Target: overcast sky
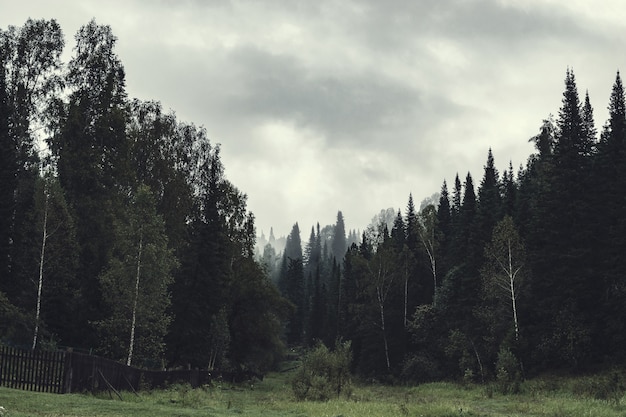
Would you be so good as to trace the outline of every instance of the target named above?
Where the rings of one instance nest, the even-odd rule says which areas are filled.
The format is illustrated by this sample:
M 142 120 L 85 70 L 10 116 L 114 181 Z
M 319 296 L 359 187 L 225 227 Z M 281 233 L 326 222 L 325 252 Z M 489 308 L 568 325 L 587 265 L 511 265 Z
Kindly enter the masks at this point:
M 66 35 L 66 62 L 72 53 L 76 31 L 94 17 L 99 24 L 109 24 L 118 38 L 117 52 L 126 70 L 127 91 L 130 97 L 159 100 L 182 120 L 205 126 L 213 143 L 220 143 L 227 177 L 248 196 L 248 208 L 255 213 L 258 232 L 268 234 L 272 225 L 276 236 L 286 235 L 297 220 L 305 240 L 313 223 L 334 224 L 337 211 L 342 210 L 348 229 L 363 229 L 380 210 L 391 206 L 404 212 L 410 192 L 417 203 L 439 190 L 445 178 L 451 188 L 457 171 L 463 180 L 469 170 L 478 186 L 490 146 L 500 173 L 512 162 L 516 170 L 534 150 L 528 142 L 548 115 L 559 113 L 567 66 L 573 68 L 581 97 L 588 88 L 599 128 L 606 122 L 608 99 L 617 69 L 626 69 L 626 5 L 622 1 L 476 0 L 405 0 L 327 1 L 323 0 L 177 1 L 0 1 L 0 27 L 20 26 L 29 18 L 56 18 Z

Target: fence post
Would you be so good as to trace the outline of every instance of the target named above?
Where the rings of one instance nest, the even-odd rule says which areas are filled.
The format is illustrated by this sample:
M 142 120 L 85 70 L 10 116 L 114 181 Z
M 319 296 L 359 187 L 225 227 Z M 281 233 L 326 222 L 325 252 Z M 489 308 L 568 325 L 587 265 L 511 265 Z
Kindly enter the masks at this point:
M 63 384 L 62 393 L 71 393 L 72 391 L 73 374 L 72 361 L 72 348 L 68 348 L 64 354 L 63 377 Z

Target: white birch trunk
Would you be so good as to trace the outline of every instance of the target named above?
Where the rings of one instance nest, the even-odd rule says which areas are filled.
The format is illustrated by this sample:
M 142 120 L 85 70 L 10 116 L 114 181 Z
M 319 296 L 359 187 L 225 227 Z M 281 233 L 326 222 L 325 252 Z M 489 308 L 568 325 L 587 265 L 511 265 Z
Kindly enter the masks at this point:
M 433 278 L 434 290 L 432 291 L 436 292 L 437 284 L 436 263 L 434 251 L 434 244 L 432 240 L 422 239 L 425 248 L 430 262 L 430 267 Z M 434 293 L 433 295 L 434 298 Z
M 390 362 L 388 344 L 386 333 L 385 317 L 384 310 L 384 301 L 385 297 L 381 293 L 381 289 L 380 286 L 377 290 L 377 296 L 379 305 L 381 321 L 381 328 L 383 335 L 385 354 L 387 369 L 390 370 Z
M 407 264 L 408 262 L 406 258 L 409 255 L 405 255 L 405 269 L 404 302 L 404 327 L 407 328 L 408 326 L 408 320 L 407 316 L 408 310 L 408 266 Z
M 136 272 L 135 289 L 133 305 L 130 337 L 128 357 L 127 358 L 127 366 L 131 365 L 134 347 L 135 335 L 137 310 L 139 294 L 140 277 L 141 265 L 141 261 L 143 242 L 143 237 L 140 231 L 140 239 L 139 243 L 137 265 Z
M 509 239 L 508 244 L 509 270 L 510 293 L 511 297 L 513 315 L 514 317 L 515 334 L 516 342 L 519 338 L 519 326 L 517 314 L 516 304 L 515 281 L 516 276 L 519 268 L 515 271 L 513 271 L 512 258 L 511 247 L 511 243 Z
M 45 197 L 44 208 L 44 216 L 42 238 L 39 265 L 39 275 L 37 297 L 36 310 L 35 325 L 33 337 L 32 350 L 35 350 L 37 343 L 40 319 L 41 305 L 43 282 L 44 279 L 43 270 L 45 258 L 45 253 L 46 243 L 48 236 L 47 230 L 48 208 L 49 197 L 47 192 L 44 188 Z

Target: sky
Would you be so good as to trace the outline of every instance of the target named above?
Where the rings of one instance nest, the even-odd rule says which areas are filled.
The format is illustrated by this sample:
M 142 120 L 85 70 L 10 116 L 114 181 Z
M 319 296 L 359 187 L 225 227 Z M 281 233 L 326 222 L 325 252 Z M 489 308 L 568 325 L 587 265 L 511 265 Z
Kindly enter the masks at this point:
M 588 90 L 599 130 L 606 121 L 608 100 L 617 70 L 626 68 L 626 5 L 620 0 L 403 0 L 262 0 L 234 1 L 200 0 L 14 1 L 0 0 L 0 28 L 23 25 L 27 18 L 58 20 L 66 37 L 65 62 L 71 58 L 75 32 L 94 17 L 97 23 L 110 25 L 117 39 L 116 51 L 125 68 L 128 97 L 160 101 L 165 109 L 174 110 L 179 120 L 204 126 L 212 143 L 219 144 L 227 178 L 248 196 L 248 209 L 255 214 L 258 234 L 286 235 L 297 221 L 304 240 L 318 221 L 322 226 L 335 223 L 338 211 L 342 211 L 347 229 L 363 230 L 377 213 L 389 207 L 405 211 L 410 193 L 418 203 L 439 190 L 445 179 L 451 191 L 457 172 L 463 181 L 469 171 L 478 187 L 490 147 L 500 174 L 512 163 L 516 171 L 534 150 L 528 139 L 537 134 L 543 120 L 559 112 L 567 67 L 574 70 L 581 99 Z

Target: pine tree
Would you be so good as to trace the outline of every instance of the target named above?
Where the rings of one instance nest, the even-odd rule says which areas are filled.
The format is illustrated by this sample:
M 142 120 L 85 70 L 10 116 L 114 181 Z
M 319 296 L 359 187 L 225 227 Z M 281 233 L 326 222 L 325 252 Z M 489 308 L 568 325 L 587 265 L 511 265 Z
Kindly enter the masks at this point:
M 450 261 L 450 241 L 452 234 L 452 229 L 451 210 L 447 184 L 445 180 L 444 181 L 441 190 L 439 202 L 437 209 L 436 236 L 441 255 L 438 267 L 440 277 L 445 277 L 449 269 Z
M 174 360 L 194 366 L 207 366 L 210 361 L 213 337 L 206 329 L 206 322 L 224 307 L 228 307 L 231 299 L 230 282 L 234 261 L 233 254 L 237 253 L 229 236 L 223 210 L 228 210 L 225 189 L 228 185 L 224 175 L 224 168 L 219 155 L 219 147 L 212 146 L 201 129 L 197 129 L 192 133 L 195 139 L 196 146 L 188 150 L 191 166 L 198 170 L 189 173 L 191 183 L 195 191 L 194 204 L 195 209 L 192 213 L 188 231 L 189 235 L 186 249 L 180 260 L 181 265 L 172 288 L 172 310 L 174 314 L 174 323 L 168 337 L 168 355 Z
M 593 109 L 591 105 L 588 90 L 585 95 L 585 100 L 581 110 L 582 123 L 583 127 L 583 155 L 587 156 L 591 156 L 595 154 L 597 142 L 597 131 L 594 120 Z
M 470 268 L 477 270 L 475 254 L 477 249 L 476 242 L 476 237 L 473 228 L 477 210 L 477 201 L 471 174 L 468 171 L 464 186 L 463 200 L 460 208 L 459 219 L 459 228 L 460 236 L 458 237 L 462 249 L 459 261 L 467 263 Z
M 406 217 L 405 227 L 406 243 L 409 249 L 412 253 L 416 254 L 420 248 L 420 235 L 419 231 L 420 227 L 418 218 L 418 214 L 415 207 L 413 198 L 411 193 L 409 195 L 409 199 L 407 205 L 405 217 Z
M 626 185 L 626 100 L 620 73 L 617 72 L 609 102 L 609 118 L 601 133 L 597 155 L 594 160 L 594 188 L 597 193 L 595 209 L 597 220 L 596 241 L 594 258 L 600 260 L 597 268 L 602 271 L 605 294 L 601 313 L 605 331 L 600 337 L 604 341 L 606 350 L 616 353 L 618 358 L 623 356 L 621 347 L 625 341 L 624 306 L 626 302 L 626 289 L 622 277 L 626 264 L 621 253 L 622 248 L 626 245 L 626 223 L 624 219 L 626 215 L 621 191 Z
M 516 213 L 517 201 L 517 186 L 514 175 L 512 161 L 510 161 L 508 169 L 504 171 L 500 182 L 501 186 L 502 206 L 503 215 L 507 215 L 512 217 L 518 213 Z
M 338 262 L 342 262 L 347 248 L 346 233 L 344 220 L 342 212 L 338 210 L 335 226 L 333 232 L 333 238 L 331 248 L 332 255 Z
M 296 344 L 301 343 L 305 328 L 305 313 L 306 309 L 305 304 L 307 301 L 305 298 L 305 280 L 301 241 L 298 223 L 295 223 L 287 239 L 282 261 L 281 274 L 279 280 L 279 287 L 284 297 L 288 299 L 295 306 L 296 310 L 288 325 L 287 336 L 287 340 L 289 344 Z
M 593 147 L 588 130 L 589 122 L 585 123 L 573 72 L 567 69 L 562 105 L 556 124 L 555 145 L 549 172 L 547 189 L 539 195 L 537 203 L 536 221 L 528 231 L 529 243 L 532 247 L 533 295 L 536 305 L 534 311 L 537 333 L 535 337 L 542 341 L 546 351 L 545 358 L 561 365 L 578 366 L 588 360 L 592 347 L 590 335 L 596 326 L 593 311 L 602 290 L 595 282 L 594 260 L 591 251 L 595 230 L 590 172 Z
M 477 258 L 479 264 L 482 264 L 483 250 L 486 243 L 490 240 L 493 229 L 502 216 L 501 185 L 499 181 L 499 175 L 495 167 L 493 154 L 490 148 L 484 170 L 484 174 L 478 189 L 478 198 L 476 212 L 476 217 L 472 226 L 473 244 L 475 247 L 475 251 L 473 255 Z

